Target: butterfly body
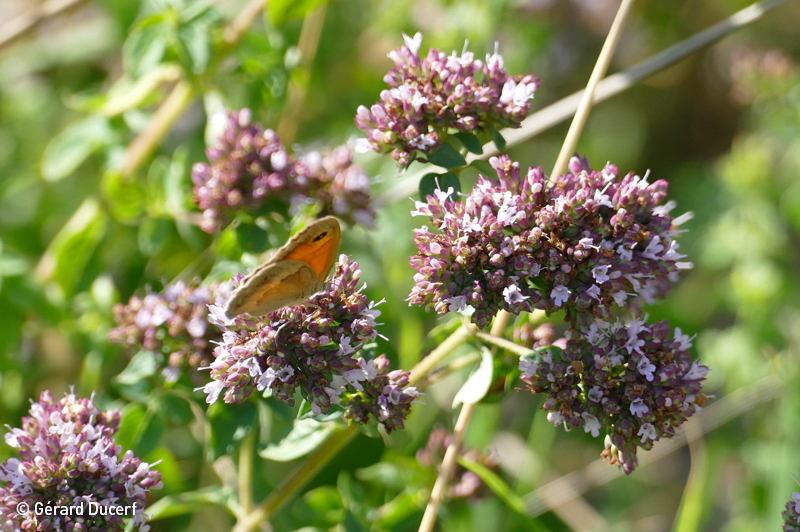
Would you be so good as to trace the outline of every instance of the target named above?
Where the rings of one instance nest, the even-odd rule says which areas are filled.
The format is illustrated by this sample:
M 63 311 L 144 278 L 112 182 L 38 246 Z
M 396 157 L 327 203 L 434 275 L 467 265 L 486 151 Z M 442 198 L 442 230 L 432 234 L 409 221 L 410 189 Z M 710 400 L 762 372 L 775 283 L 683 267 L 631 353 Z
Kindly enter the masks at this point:
M 253 316 L 265 315 L 284 307 L 303 303 L 312 295 L 321 290 L 334 262 L 340 239 L 340 228 L 338 220 L 330 215 L 314 222 L 292 238 L 263 264 L 250 273 L 233 292 L 225 308 L 225 315 L 229 320 L 244 312 Z

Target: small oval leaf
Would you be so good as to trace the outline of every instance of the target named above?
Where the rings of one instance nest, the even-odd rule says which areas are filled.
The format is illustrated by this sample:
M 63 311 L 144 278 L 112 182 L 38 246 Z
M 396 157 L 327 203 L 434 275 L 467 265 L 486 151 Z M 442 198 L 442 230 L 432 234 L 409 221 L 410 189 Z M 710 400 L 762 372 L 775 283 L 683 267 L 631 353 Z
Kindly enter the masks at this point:
M 258 452 L 262 458 L 280 462 L 290 461 L 304 456 L 319 447 L 337 428 L 336 424 L 332 422 L 321 423 L 312 419 L 297 419 L 288 435 L 276 444 L 271 444 Z
M 453 135 L 455 137 L 464 145 L 466 149 L 472 153 L 477 154 L 482 154 L 483 152 L 482 146 L 481 142 L 476 135 L 468 133 L 460 132 Z
M 435 165 L 447 168 L 458 168 L 467 164 L 463 156 L 450 144 L 443 144 L 440 148 L 428 155 L 428 160 Z
M 490 388 L 492 382 L 494 370 L 493 358 L 491 353 L 487 348 L 481 347 L 481 362 L 478 368 L 469 377 L 461 388 L 456 394 L 454 398 L 452 407 L 454 408 L 463 403 L 473 404 L 479 402 L 486 395 Z

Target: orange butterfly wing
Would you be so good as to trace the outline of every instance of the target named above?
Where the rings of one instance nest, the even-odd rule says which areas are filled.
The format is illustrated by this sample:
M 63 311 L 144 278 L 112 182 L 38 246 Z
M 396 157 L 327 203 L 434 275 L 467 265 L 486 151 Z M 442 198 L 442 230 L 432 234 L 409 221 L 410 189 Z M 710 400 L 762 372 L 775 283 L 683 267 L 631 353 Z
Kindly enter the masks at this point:
M 225 308 L 225 314 L 230 319 L 244 312 L 254 316 L 264 315 L 283 307 L 301 303 L 321 288 L 334 263 L 340 239 L 340 227 L 337 218 L 328 216 L 314 222 L 290 240 L 264 264 L 252 271 L 232 294 Z
M 284 307 L 301 303 L 314 293 L 318 278 L 316 274 L 307 264 L 292 260 L 283 260 L 260 269 L 257 275 L 246 278 L 240 286 L 233 293 L 225 308 L 225 314 L 230 319 L 240 314 L 245 313 L 255 316 L 264 315 Z
M 335 261 L 340 239 L 340 227 L 337 219 L 330 216 L 318 220 L 292 239 L 293 246 L 284 246 L 276 255 L 277 260 L 297 260 L 308 264 L 320 278 L 320 283 L 326 279 Z

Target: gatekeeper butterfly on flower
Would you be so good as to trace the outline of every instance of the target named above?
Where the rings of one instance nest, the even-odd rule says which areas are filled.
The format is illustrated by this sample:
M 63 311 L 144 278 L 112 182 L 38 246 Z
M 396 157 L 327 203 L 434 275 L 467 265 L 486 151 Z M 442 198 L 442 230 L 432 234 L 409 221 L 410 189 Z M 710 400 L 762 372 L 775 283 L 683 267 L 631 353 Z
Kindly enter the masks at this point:
M 315 293 L 320 291 L 334 263 L 340 240 L 341 229 L 338 220 L 331 215 L 313 222 L 302 231 L 293 237 L 264 263 L 245 277 L 233 292 L 225 307 L 225 316 L 229 319 L 244 313 L 254 316 L 265 315 L 281 308 L 302 303 Z

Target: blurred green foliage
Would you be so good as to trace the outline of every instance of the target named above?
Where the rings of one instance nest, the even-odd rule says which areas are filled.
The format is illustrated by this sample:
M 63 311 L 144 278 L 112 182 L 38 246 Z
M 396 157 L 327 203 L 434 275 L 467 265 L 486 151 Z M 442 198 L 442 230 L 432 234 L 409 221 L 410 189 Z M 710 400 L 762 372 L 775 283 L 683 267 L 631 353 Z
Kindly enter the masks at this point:
M 615 2 L 532 0 L 270 1 L 264 14 L 235 44 L 226 39 L 225 28 L 246 3 L 166 0 L 96 1 L 47 22 L 0 55 L 0 425 L 18 426 L 30 399 L 46 388 L 59 394 L 70 387 L 124 413 L 118 443 L 149 461 L 160 460 L 166 488 L 155 495 L 153 530 L 229 530 L 234 520 L 224 508 L 235 489 L 229 458 L 251 427 L 258 426 L 261 457 L 256 463 L 255 498 L 261 501 L 326 432 L 294 424 L 296 412 L 282 403 L 247 403 L 236 409 L 204 406 L 202 394 L 158 382 L 152 358 L 145 351 L 134 356 L 106 340 L 114 304 L 179 277 L 225 279 L 286 239 L 284 229 L 228 228 L 214 238 L 199 230 L 190 201 L 190 170 L 214 134 L 206 119 L 222 108 L 250 107 L 258 121 L 274 129 L 284 115 L 289 86 L 305 87 L 296 142 L 305 147 L 336 145 L 358 134 L 353 122 L 356 106 L 377 100 L 389 62 L 384 54 L 400 44 L 400 33 L 424 32 L 423 48 L 461 49 L 465 37 L 479 57 L 498 43 L 511 73 L 535 73 L 544 80 L 533 106 L 536 110 L 584 85 L 615 10 Z M 778 530 L 782 506 L 793 488 L 790 473 L 800 474 L 800 392 L 796 378 L 800 335 L 800 44 L 795 36 L 800 10 L 791 4 L 741 33 L 661 73 L 594 109 L 578 149 L 597 165 L 606 161 L 668 180 L 679 209 L 696 213 L 681 243 L 696 267 L 652 313 L 697 336 L 696 352 L 711 369 L 709 390 L 718 400 L 775 373 L 786 380 L 777 400 L 755 407 L 706 436 L 703 467 L 695 466 L 695 489 L 680 504 L 691 461 L 685 450 L 588 494 L 590 527 L 621 531 L 694 530 Z M 470 371 L 469 367 L 427 389 L 424 408 L 415 408 L 407 428 L 383 441 L 359 435 L 313 481 L 305 493 L 272 517 L 274 530 L 416 530 L 435 473 L 413 459 L 433 425 L 452 427 L 451 402 Z M 553 511 L 533 520 L 519 514 L 519 498 L 546 478 L 578 469 L 596 458 L 600 446 L 587 435 L 555 431 L 537 412 L 537 398 L 511 392 L 503 401 L 480 405 L 466 438 L 468 446 L 501 452 L 499 477 L 483 476 L 495 496 L 444 505 L 441 530 L 570 530 Z M 380 346 L 400 367 L 409 368 L 446 335 L 433 327 L 454 328 L 404 303 L 413 281 L 407 258 L 412 255 L 410 201 L 382 205 L 375 231 L 345 230 L 341 249 L 360 261 L 371 299 L 384 299 Z M 743 0 L 688 1 L 639 5 L 611 69 L 626 67 L 707 26 L 746 4 Z M 156 110 L 180 79 L 189 86 L 188 105 L 151 157 L 127 174 L 126 150 L 149 126 Z M 566 130 L 565 124 L 509 150 L 523 164 L 550 167 Z M 305 17 L 324 6 L 324 23 L 313 64 L 304 64 L 297 45 Z M 364 156 L 377 196 L 396 181 L 394 162 Z M 26 1 L 0 6 L 1 19 L 26 8 Z M 0 461 L 12 455 L 10 447 L 0 445 Z

